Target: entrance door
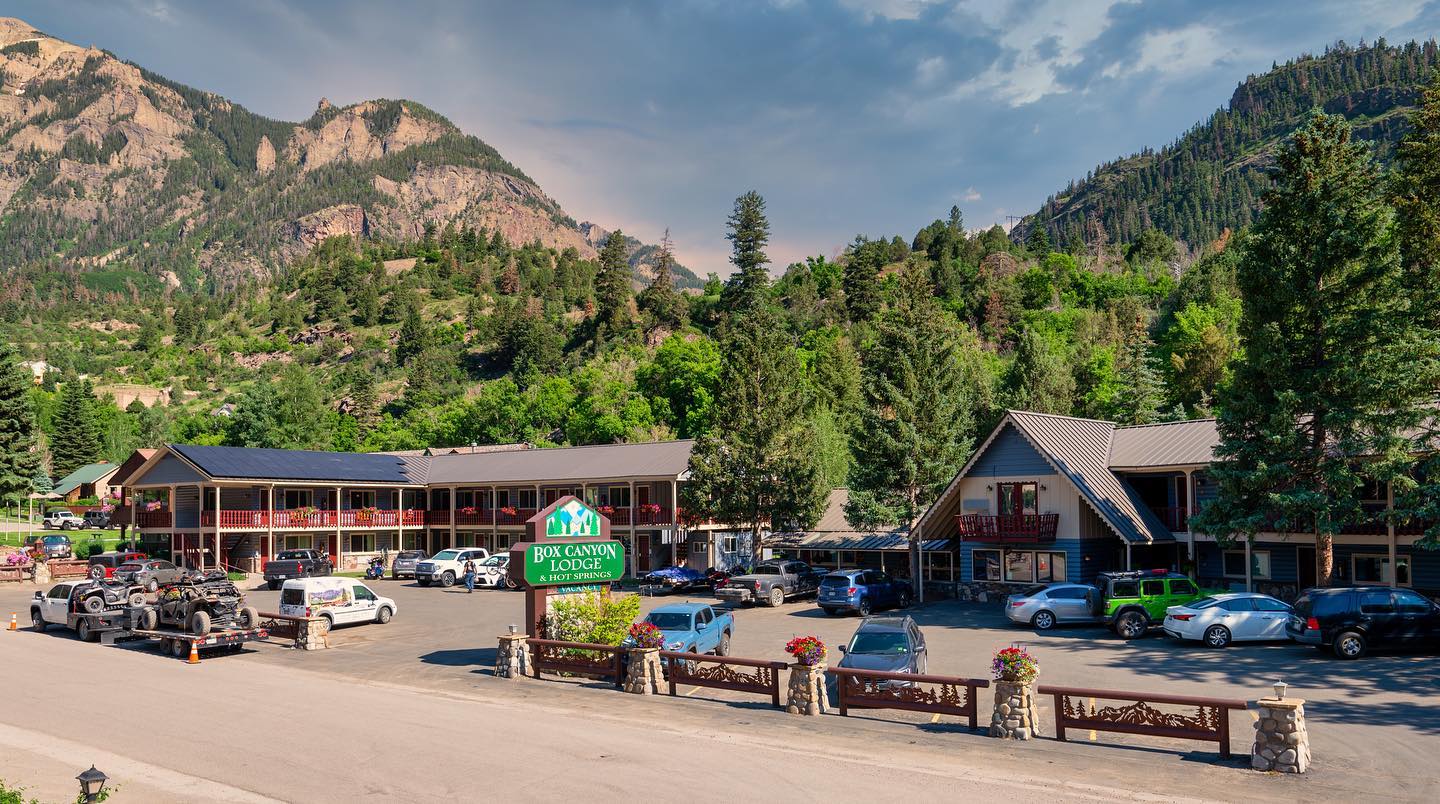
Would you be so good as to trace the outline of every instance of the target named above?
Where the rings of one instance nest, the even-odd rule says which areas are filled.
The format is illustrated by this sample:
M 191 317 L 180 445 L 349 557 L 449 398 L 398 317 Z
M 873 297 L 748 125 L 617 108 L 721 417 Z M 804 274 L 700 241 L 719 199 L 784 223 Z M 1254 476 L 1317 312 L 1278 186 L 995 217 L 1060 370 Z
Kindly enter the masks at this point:
M 1316 586 L 1317 580 L 1317 560 L 1316 549 L 1312 546 L 1298 546 L 1297 551 L 1297 567 L 1298 571 L 1297 580 L 1298 591 Z

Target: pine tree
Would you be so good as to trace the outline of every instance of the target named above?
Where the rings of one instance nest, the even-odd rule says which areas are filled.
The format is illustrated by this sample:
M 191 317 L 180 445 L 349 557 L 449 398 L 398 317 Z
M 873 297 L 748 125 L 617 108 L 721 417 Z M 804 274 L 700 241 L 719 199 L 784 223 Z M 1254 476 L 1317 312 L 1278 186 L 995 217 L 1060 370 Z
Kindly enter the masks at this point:
M 881 307 L 879 272 L 884 265 L 883 242 L 871 241 L 862 236 L 857 236 L 849 251 L 842 277 L 842 286 L 845 292 L 845 308 L 848 319 L 853 322 L 867 321 L 873 318 Z
M 686 301 L 675 289 L 673 272 L 674 260 L 673 244 L 667 227 L 656 256 L 655 276 L 651 283 L 638 297 L 638 306 L 650 316 L 652 330 L 662 328 L 674 330 L 683 327 L 686 319 Z
M 1017 409 L 1046 413 L 1069 415 L 1072 411 L 1075 384 L 1074 377 L 1064 356 L 1044 336 L 1028 327 L 1021 335 L 1009 376 L 1012 404 Z
M 599 268 L 595 281 L 597 324 L 612 333 L 623 329 L 629 318 L 629 303 L 631 295 L 631 269 L 628 261 L 625 237 L 619 229 L 609 234 L 599 256 Z
M 429 331 L 425 325 L 417 308 L 412 306 L 405 315 L 399 332 L 395 350 L 395 364 L 404 367 L 409 361 L 429 347 L 431 339 Z
M 511 257 L 506 261 L 504 268 L 497 284 L 497 290 L 503 295 L 513 295 L 519 292 L 521 283 L 518 265 L 515 259 Z
M 1333 583 L 1333 534 L 1346 523 L 1363 521 L 1357 491 L 1363 483 L 1384 478 L 1409 460 L 1403 433 L 1419 421 L 1430 377 L 1426 331 L 1411 310 L 1388 206 L 1384 204 L 1377 170 L 1365 146 L 1352 141 L 1345 118 L 1316 113 L 1278 153 L 1274 189 L 1266 195 L 1263 212 L 1248 241 L 1237 275 L 1244 307 L 1239 332 L 1243 350 L 1230 382 L 1220 389 L 1218 427 L 1221 440 L 1212 469 L 1219 495 L 1191 522 L 1198 531 L 1226 540 L 1272 530 L 1314 533 L 1320 582 Z
M 691 482 L 686 486 L 687 508 L 749 530 L 754 558 L 758 561 L 763 547 L 762 530 L 782 531 L 809 528 L 820 515 L 828 491 L 820 482 L 814 428 L 806 415 L 807 403 L 801 368 L 793 340 L 778 317 L 763 307 L 729 323 L 722 337 L 722 364 L 713 420 L 725 423 L 698 437 L 690 461 Z
M 60 394 L 59 406 L 55 416 L 51 445 L 54 472 L 61 478 L 82 466 L 99 461 L 101 446 L 100 436 L 95 417 L 93 395 L 87 392 L 89 387 L 88 381 L 74 379 L 64 384 Z
M 1116 363 L 1118 386 L 1115 398 L 1114 418 L 1121 425 L 1148 424 L 1159 420 L 1164 387 L 1162 378 L 1153 355 L 1154 345 L 1149 336 L 1143 317 L 1137 315 L 1118 351 Z
M 34 406 L 30 394 L 31 376 L 18 365 L 17 354 L 8 342 L 0 342 L 0 500 L 20 497 L 32 490 L 43 491 L 36 481 L 44 476 L 44 491 L 49 491 L 50 481 L 41 471 Z
M 761 305 L 769 285 L 769 276 L 764 266 L 770 261 L 764 250 L 769 241 L 770 234 L 764 199 L 753 189 L 737 198 L 727 222 L 730 231 L 726 236 L 732 243 L 732 263 L 736 269 L 726 283 L 721 300 L 721 306 L 732 314 L 742 314 Z
M 1046 227 L 1037 222 L 1032 227 L 1026 238 L 1026 248 L 1035 259 L 1043 259 L 1051 250 L 1051 245 Z
M 351 376 L 350 387 L 350 404 L 349 413 L 357 421 L 357 430 L 361 438 L 368 434 L 379 421 L 379 404 L 375 381 L 371 373 L 364 371 L 357 371 Z
M 953 326 L 934 299 L 928 268 L 913 260 L 902 274 L 893 306 L 878 320 L 875 344 L 866 354 L 861 371 L 865 404 L 850 443 L 854 457 L 846 516 L 851 525 L 863 531 L 897 523 L 909 531 L 911 576 L 919 593 L 921 532 L 910 528 L 959 470 L 970 450 L 974 401 L 959 358 L 960 344 Z

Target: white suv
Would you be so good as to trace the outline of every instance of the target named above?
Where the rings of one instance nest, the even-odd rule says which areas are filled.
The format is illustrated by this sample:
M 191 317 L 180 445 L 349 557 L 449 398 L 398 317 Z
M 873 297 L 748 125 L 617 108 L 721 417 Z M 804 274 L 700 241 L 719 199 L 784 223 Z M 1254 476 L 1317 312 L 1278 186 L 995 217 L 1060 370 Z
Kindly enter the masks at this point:
M 56 510 L 49 513 L 42 521 L 42 529 L 57 529 L 61 530 L 84 529 L 89 528 L 89 523 L 69 510 Z
M 472 560 L 478 565 L 490 556 L 488 551 L 481 548 L 451 548 L 440 551 L 429 558 L 417 563 L 415 571 L 416 581 L 422 586 L 430 586 L 432 582 L 447 588 L 463 578 L 465 562 Z

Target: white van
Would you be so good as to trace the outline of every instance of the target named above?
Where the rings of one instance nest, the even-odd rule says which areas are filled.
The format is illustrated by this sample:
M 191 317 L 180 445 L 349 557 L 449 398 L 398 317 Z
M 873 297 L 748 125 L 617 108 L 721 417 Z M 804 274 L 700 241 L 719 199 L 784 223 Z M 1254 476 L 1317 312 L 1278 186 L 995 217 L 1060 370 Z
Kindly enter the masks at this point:
M 357 579 L 331 576 L 285 580 L 281 589 L 280 614 L 287 616 L 325 618 L 330 626 L 369 622 L 388 623 L 397 610 L 395 602 L 390 598 L 379 596 Z

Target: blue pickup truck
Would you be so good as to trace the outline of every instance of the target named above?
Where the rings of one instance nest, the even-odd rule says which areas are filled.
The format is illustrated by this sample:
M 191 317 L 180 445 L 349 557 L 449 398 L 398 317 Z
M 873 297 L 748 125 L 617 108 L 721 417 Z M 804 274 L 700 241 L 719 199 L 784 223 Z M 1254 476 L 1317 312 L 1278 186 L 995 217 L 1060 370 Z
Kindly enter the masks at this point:
M 731 613 L 716 610 L 708 604 L 688 602 L 663 605 L 653 610 L 643 619 L 661 630 L 664 634 L 666 650 L 704 654 L 713 653 L 719 656 L 729 656 L 731 638 L 734 631 L 734 619 Z

